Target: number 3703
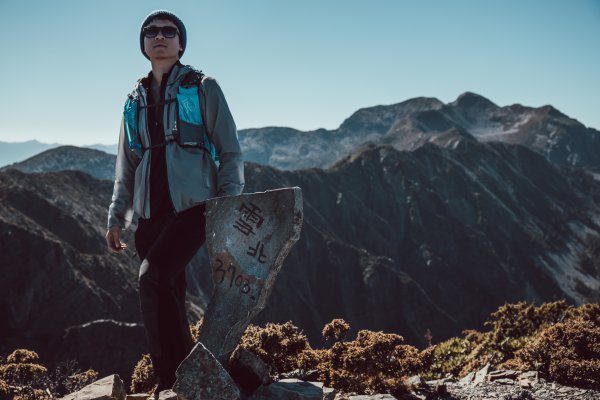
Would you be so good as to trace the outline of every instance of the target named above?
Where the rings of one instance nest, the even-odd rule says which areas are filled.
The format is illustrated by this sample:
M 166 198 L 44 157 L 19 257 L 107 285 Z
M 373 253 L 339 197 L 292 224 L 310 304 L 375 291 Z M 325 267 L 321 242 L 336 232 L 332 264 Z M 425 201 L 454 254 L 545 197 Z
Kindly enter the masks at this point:
M 242 274 L 238 273 L 237 268 L 231 264 L 226 268 L 221 260 L 217 258 L 216 260 L 215 277 L 218 284 L 228 283 L 230 288 L 234 286 L 239 287 L 242 294 L 246 294 L 250 292 L 250 281 L 247 277 Z

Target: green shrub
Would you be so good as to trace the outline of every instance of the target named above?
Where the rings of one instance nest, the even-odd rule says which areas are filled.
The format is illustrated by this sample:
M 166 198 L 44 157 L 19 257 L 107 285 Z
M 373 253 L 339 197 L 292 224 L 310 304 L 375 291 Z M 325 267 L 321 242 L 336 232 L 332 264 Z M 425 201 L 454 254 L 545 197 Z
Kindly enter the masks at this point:
M 449 373 L 455 376 L 459 375 L 464 366 L 468 363 L 471 350 L 469 348 L 468 342 L 464 339 L 455 337 L 446 341 L 430 347 L 430 354 L 425 355 L 425 350 L 422 355 L 423 363 L 427 366 L 426 379 L 436 379 L 445 377 Z
M 407 388 L 404 383 L 405 377 L 418 373 L 421 369 L 422 365 L 418 350 L 414 347 L 405 344 L 402 336 L 394 334 L 361 330 L 354 341 L 348 342 L 337 342 L 329 349 L 321 353 L 321 359 L 317 367 L 320 379 L 328 386 L 348 392 L 354 392 L 370 394 L 381 393 L 389 393 L 393 395 L 400 395 L 407 392 Z
M 10 390 L 9 386 L 5 380 L 0 379 L 0 400 L 9 400 L 10 398 Z
M 340 341 L 344 339 L 346 335 L 350 328 L 349 324 L 348 324 L 342 319 L 334 319 L 329 323 L 324 326 L 322 333 L 325 339 L 332 339 L 335 341 Z
M 272 374 L 278 374 L 300 368 L 299 362 L 302 353 L 310 349 L 308 341 L 306 337 L 301 331 L 289 321 L 283 324 L 268 323 L 264 329 L 253 325 L 249 325 L 244 334 L 240 342 L 240 346 L 245 349 L 252 352 L 262 359 L 270 368 Z M 301 358 L 306 360 L 309 355 Z
M 134 368 L 132 376 L 130 389 L 132 393 L 151 393 L 154 389 L 157 383 L 157 379 L 155 376 L 151 359 L 149 354 L 144 354 Z
M 524 369 L 534 369 L 546 373 L 550 379 L 563 384 L 580 386 L 588 388 L 600 389 L 600 325 L 583 319 L 570 319 L 563 323 L 558 323 L 543 330 L 535 341 L 531 343 L 516 353 L 516 365 L 520 365 Z
M 19 385 L 17 386 L 26 385 L 33 381 L 40 381 L 47 376 L 47 369 L 41 365 L 29 363 L 11 363 L 0 366 L 0 378 L 12 385 Z
M 6 364 L 17 364 L 34 363 L 38 361 L 39 357 L 36 352 L 24 349 L 17 349 L 6 358 Z
M 0 400 L 4 400 L 2 396 L 10 398 L 25 400 L 36 399 L 49 399 L 61 397 L 68 393 L 76 391 L 96 380 L 99 373 L 91 369 L 84 372 L 80 372 L 75 361 L 60 362 L 53 371 L 49 372 L 46 367 L 36 363 L 39 359 L 36 352 L 24 349 L 18 349 L 6 357 L 6 361 L 0 361 Z M 5 394 L 8 389 L 9 395 Z
M 283 324 L 268 323 L 265 328 L 249 325 L 239 345 L 259 356 L 270 368 L 272 374 L 276 375 L 296 369 L 317 371 L 320 380 L 327 385 L 346 392 L 371 393 L 389 393 L 400 396 L 408 390 L 402 381 L 407 376 L 419 374 L 427 379 L 443 378 L 448 374 L 461 377 L 490 363 L 493 369 L 540 370 L 558 382 L 587 387 L 600 388 L 600 305 L 586 304 L 575 308 L 562 300 L 537 306 L 523 302 L 503 305 L 491 314 L 485 324 L 489 331 L 465 330 L 462 335 L 427 348 L 420 352 L 414 347 L 405 344 L 401 335 L 361 330 L 354 341 L 343 341 L 351 327 L 343 320 L 335 319 L 323 327 L 323 336 L 335 342 L 332 347 L 325 349 L 312 349 L 305 335 L 290 322 Z M 132 380 L 132 390 L 149 392 L 154 384 L 150 359 L 146 356 L 138 364 Z M 190 329 L 196 342 L 199 322 Z
M 586 315 L 590 318 L 596 316 L 597 307 L 584 308 L 580 310 L 566 304 L 563 300 L 537 306 L 523 302 L 505 304 L 496 311 L 490 314 L 490 318 L 483 325 L 491 329 L 486 332 L 471 330 L 463 331 L 463 338 L 453 338 L 433 346 L 430 356 L 424 359 L 424 369 L 423 374 L 430 379 L 443 377 L 449 373 L 459 377 L 478 370 L 488 363 L 495 369 L 515 368 L 514 357 L 516 352 L 533 342 L 539 333 L 544 329 L 572 315 Z

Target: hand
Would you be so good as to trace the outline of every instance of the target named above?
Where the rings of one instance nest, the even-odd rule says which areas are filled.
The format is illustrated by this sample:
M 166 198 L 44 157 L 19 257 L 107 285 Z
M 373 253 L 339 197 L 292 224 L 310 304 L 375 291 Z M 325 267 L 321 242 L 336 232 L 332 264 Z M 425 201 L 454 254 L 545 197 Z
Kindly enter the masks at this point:
M 120 241 L 121 227 L 116 224 L 108 229 L 106 235 L 106 239 L 107 245 L 109 250 L 113 252 L 120 252 L 126 249 L 127 245 L 123 242 Z

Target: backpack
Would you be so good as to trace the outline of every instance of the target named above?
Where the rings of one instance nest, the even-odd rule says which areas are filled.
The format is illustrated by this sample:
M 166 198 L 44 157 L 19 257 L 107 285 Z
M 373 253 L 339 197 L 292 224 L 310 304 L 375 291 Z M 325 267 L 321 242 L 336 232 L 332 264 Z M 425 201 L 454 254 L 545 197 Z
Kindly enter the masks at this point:
M 192 70 L 183 77 L 177 92 L 176 114 L 177 118 L 174 123 L 173 134 L 165 136 L 165 142 L 147 147 L 143 147 L 140 137 L 138 126 L 138 122 L 140 103 L 137 90 L 129 94 L 124 107 L 124 127 L 128 142 L 129 149 L 141 158 L 145 151 L 154 147 L 165 146 L 167 142 L 175 141 L 180 147 L 195 147 L 203 150 L 210 154 L 213 161 L 218 162 L 215 145 L 211 140 L 204 124 L 203 111 L 201 106 L 204 93 L 201 83 L 204 74 L 200 71 Z M 174 102 L 175 98 L 166 102 L 169 103 Z

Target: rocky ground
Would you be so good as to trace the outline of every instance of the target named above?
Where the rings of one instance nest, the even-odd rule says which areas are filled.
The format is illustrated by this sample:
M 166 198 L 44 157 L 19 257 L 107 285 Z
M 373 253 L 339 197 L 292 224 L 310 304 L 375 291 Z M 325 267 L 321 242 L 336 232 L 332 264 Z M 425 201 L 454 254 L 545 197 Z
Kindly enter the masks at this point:
M 600 399 L 600 391 L 585 389 L 562 385 L 546 380 L 536 371 L 523 372 L 511 371 L 493 371 L 488 373 L 487 367 L 475 374 L 470 374 L 460 380 L 451 377 L 441 380 L 424 382 L 418 377 L 412 377 L 414 391 L 412 395 L 406 398 L 426 399 L 485 400 L 497 399 L 502 400 L 556 400 L 560 399 L 595 400 Z
M 344 393 L 325 387 L 319 382 L 308 382 L 297 379 L 284 379 L 259 388 L 252 396 L 242 397 L 246 400 L 261 400 L 265 399 L 282 400 L 415 400 L 600 400 L 600 391 L 562 385 L 545 380 L 538 371 L 521 372 L 506 370 L 488 372 L 490 367 L 484 367 L 480 372 L 470 374 L 460 380 L 453 377 L 431 381 L 425 381 L 419 376 L 410 377 L 407 383 L 412 387 L 411 393 L 398 397 L 387 394 L 362 395 L 349 393 Z M 179 397 L 171 390 L 161 392 L 158 397 L 150 397 L 146 394 L 125 394 L 124 386 L 118 376 L 114 375 L 100 380 L 76 393 L 67 396 L 62 400 L 72 400 L 81 399 L 90 400 L 110 398 L 120 400 L 140 400 L 144 399 L 175 400 L 183 398 L 222 399 L 219 394 L 214 393 L 208 397 L 187 396 Z M 238 397 L 224 396 L 229 400 Z

